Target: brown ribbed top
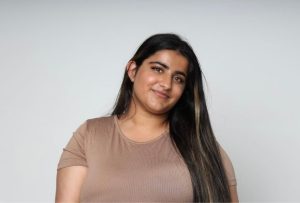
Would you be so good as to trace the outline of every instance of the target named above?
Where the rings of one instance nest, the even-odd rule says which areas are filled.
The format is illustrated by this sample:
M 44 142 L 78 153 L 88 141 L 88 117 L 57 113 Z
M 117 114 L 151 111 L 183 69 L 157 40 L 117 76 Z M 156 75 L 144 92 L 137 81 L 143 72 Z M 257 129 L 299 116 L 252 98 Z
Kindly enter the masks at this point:
M 146 142 L 137 142 L 126 137 L 121 130 L 116 116 L 109 116 L 90 119 L 87 120 L 79 126 L 63 150 L 58 165 L 57 170 L 65 167 L 77 165 L 87 166 L 88 171 L 87 176 L 83 184 L 81 191 L 81 202 L 193 202 L 193 197 L 192 185 L 189 172 L 186 165 L 171 143 L 171 139 L 168 130 L 156 138 Z M 231 162 L 225 151 L 221 148 L 222 155 L 230 185 L 235 185 L 236 183 L 234 172 Z

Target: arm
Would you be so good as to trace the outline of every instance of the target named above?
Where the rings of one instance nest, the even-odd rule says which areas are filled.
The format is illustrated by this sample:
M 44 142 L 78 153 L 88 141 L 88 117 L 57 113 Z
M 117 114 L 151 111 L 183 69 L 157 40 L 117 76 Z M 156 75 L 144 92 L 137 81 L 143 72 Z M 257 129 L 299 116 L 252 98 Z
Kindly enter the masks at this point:
M 237 189 L 236 185 L 233 185 L 229 187 L 230 189 L 231 202 L 239 202 L 238 198 Z
M 62 168 L 57 171 L 56 184 L 56 189 L 55 202 L 57 203 L 61 203 L 65 202 L 70 203 L 80 202 L 80 193 L 81 187 L 83 183 L 87 173 L 87 167 L 81 166 L 70 166 L 72 167 L 68 167 Z
M 230 192 L 231 200 L 231 202 L 239 202 L 238 198 L 237 187 L 237 183 L 236 181 L 234 169 L 231 161 L 227 153 L 226 152 L 218 142 L 217 143 L 219 147 L 220 151 L 220 152 L 222 159 L 222 160 L 224 167 L 228 180 Z

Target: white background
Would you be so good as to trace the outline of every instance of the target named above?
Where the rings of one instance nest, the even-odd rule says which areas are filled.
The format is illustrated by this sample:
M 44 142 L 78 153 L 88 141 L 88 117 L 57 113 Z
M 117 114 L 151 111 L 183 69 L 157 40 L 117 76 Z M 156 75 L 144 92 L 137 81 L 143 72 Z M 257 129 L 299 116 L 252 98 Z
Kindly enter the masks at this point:
M 208 84 L 207 96 L 212 125 L 217 138 L 229 155 L 233 163 L 237 177 L 240 202 L 280 201 L 278 202 L 300 201 L 299 184 L 300 158 L 299 118 L 300 110 L 299 82 L 300 20 L 300 1 L 244 1 L 81 1 L 2 1 L 0 5 L 0 124 L 1 129 L 0 156 L 1 166 L 0 181 L 0 200 L 4 202 L 12 201 L 21 202 L 54 202 L 56 167 L 62 150 L 76 128 L 87 119 L 100 116 L 110 112 L 118 92 L 126 63 L 141 43 L 152 34 L 163 32 L 174 32 L 184 37 L 193 47 L 198 56 Z

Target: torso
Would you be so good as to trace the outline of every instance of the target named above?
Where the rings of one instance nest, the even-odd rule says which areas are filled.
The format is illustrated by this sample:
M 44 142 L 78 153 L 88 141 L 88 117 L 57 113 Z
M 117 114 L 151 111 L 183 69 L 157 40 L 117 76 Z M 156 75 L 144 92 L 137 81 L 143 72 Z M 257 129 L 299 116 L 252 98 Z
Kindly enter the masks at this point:
M 83 185 L 81 196 L 81 202 L 101 202 L 114 201 L 137 202 L 192 202 L 193 196 L 191 179 L 187 168 L 183 160 L 173 147 L 168 131 L 162 134 L 145 142 L 138 142 L 127 137 L 122 133 L 117 121 L 116 117 L 109 117 L 101 120 L 94 120 L 97 129 L 93 129 L 93 132 L 86 143 L 88 145 L 86 154 L 88 165 L 88 175 Z

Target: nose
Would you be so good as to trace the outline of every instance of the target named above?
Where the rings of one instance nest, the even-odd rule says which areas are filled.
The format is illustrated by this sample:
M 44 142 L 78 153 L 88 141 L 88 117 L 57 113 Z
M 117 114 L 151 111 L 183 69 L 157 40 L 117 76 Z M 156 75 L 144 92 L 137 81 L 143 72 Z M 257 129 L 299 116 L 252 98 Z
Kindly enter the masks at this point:
M 168 75 L 164 75 L 166 76 L 162 76 L 160 83 L 160 87 L 161 86 L 165 89 L 170 89 L 172 85 L 172 77 Z

